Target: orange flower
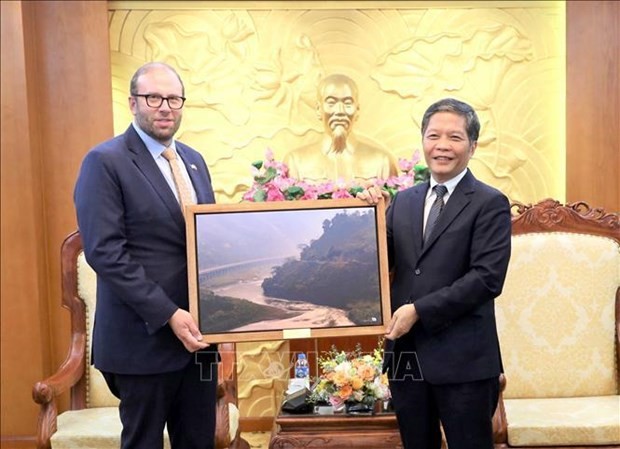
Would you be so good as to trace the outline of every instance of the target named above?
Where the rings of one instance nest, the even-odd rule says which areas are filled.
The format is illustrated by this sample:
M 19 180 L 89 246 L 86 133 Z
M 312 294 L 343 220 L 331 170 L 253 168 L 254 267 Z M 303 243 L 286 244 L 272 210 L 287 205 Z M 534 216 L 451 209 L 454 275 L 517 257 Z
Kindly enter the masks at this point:
M 343 386 L 337 394 L 340 397 L 345 400 L 349 398 L 352 395 L 353 391 L 352 386 L 347 384 Z
M 367 365 L 362 364 L 358 366 L 357 371 L 358 375 L 365 381 L 370 381 L 374 379 L 375 375 L 375 371 L 374 367 Z
M 356 390 L 360 390 L 364 385 L 364 379 L 363 381 L 361 377 L 356 376 L 352 378 L 351 383 L 353 389 Z
M 321 402 L 328 402 L 332 404 L 347 402 L 371 402 L 377 399 L 384 399 L 390 397 L 389 389 L 386 375 L 381 373 L 383 351 L 381 341 L 372 354 L 363 354 L 358 346 L 353 352 L 338 351 L 334 346 L 326 355 L 318 359 L 323 372 L 319 377 L 319 382 L 311 393 L 311 400 L 316 403 Z

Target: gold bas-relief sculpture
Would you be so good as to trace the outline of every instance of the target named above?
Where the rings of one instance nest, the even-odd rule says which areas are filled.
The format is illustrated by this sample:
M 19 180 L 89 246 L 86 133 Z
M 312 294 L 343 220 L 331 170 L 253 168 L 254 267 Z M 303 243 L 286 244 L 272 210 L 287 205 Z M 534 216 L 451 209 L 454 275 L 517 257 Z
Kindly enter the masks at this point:
M 323 122 L 324 134 L 319 140 L 291 151 L 283 158 L 289 169 L 289 175 L 294 178 L 310 181 L 339 180 L 366 180 L 374 178 L 386 179 L 397 174 L 397 167 L 395 158 L 389 151 L 354 133 L 354 126 L 360 111 L 358 86 L 350 77 L 340 74 L 332 74 L 322 79 L 318 86 L 316 111 L 318 119 Z
M 429 103 L 448 96 L 464 100 L 476 108 L 482 125 L 477 151 L 469 164 L 476 177 L 502 190 L 512 201 L 533 202 L 546 197 L 565 198 L 564 138 L 565 93 L 565 2 L 497 1 L 477 2 L 475 6 L 453 2 L 424 2 L 334 1 L 227 2 L 214 0 L 207 2 L 109 2 L 110 36 L 115 133 L 122 133 L 127 123 L 127 86 L 135 69 L 147 61 L 162 60 L 174 66 L 186 82 L 186 115 L 177 137 L 200 151 L 209 165 L 217 202 L 238 202 L 253 183 L 251 163 L 264 158 L 268 148 L 279 162 L 292 150 L 317 141 L 325 132 L 316 117 L 316 90 L 319 80 L 331 73 L 346 74 L 358 84 L 362 108 L 354 130 L 387 148 L 395 158 L 410 159 L 420 144 L 420 118 Z

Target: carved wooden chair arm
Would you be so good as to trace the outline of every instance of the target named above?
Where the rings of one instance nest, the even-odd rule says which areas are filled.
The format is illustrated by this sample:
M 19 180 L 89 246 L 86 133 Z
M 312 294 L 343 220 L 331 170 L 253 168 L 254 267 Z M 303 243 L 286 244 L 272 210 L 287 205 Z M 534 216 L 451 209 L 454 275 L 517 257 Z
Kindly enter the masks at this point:
M 37 449 L 51 449 L 50 439 L 57 429 L 57 412 L 56 397 L 71 388 L 83 379 L 85 368 L 85 350 L 86 342 L 84 334 L 77 334 L 73 336 L 69 353 L 67 357 L 63 363 L 55 373 L 49 377 L 35 384 L 32 391 L 33 400 L 40 405 L 40 410 L 37 425 Z
M 223 398 L 227 402 L 231 402 L 237 405 L 236 396 L 237 398 L 236 390 L 236 386 L 234 381 L 230 379 L 219 381 L 217 389 L 217 399 Z
M 217 422 L 215 436 L 215 447 L 229 447 L 231 441 L 229 431 L 229 410 L 227 401 L 225 399 L 225 393 L 220 395 L 221 387 L 223 388 L 222 384 L 219 384 L 217 393 L 218 395 L 216 417 Z
M 42 405 L 47 404 L 53 401 L 55 397 L 66 391 L 77 383 L 84 376 L 85 368 L 85 349 L 86 343 L 84 334 L 78 334 L 73 336 L 69 354 L 63 363 L 55 373 L 46 379 L 36 383 L 33 389 L 33 398 L 35 402 Z

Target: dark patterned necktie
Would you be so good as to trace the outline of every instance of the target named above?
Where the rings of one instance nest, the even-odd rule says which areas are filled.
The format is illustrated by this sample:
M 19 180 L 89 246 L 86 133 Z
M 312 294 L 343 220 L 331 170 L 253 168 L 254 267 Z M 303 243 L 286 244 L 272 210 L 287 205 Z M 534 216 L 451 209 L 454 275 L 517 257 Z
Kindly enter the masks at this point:
M 447 188 L 443 185 L 436 185 L 433 189 L 436 195 L 435 200 L 432 205 L 428 216 L 425 230 L 424 235 L 424 242 L 426 242 L 432 233 L 433 229 L 440 214 L 444 206 L 443 196 L 447 193 Z

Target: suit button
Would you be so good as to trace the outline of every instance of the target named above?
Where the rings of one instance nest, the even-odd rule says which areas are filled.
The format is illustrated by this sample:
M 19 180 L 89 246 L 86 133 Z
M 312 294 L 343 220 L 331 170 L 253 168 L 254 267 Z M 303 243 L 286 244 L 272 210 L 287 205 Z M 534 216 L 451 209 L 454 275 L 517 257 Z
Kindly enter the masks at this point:
M 415 274 L 416 275 L 420 275 L 421 273 L 421 271 L 418 267 L 417 270 L 416 268 L 414 272 Z

